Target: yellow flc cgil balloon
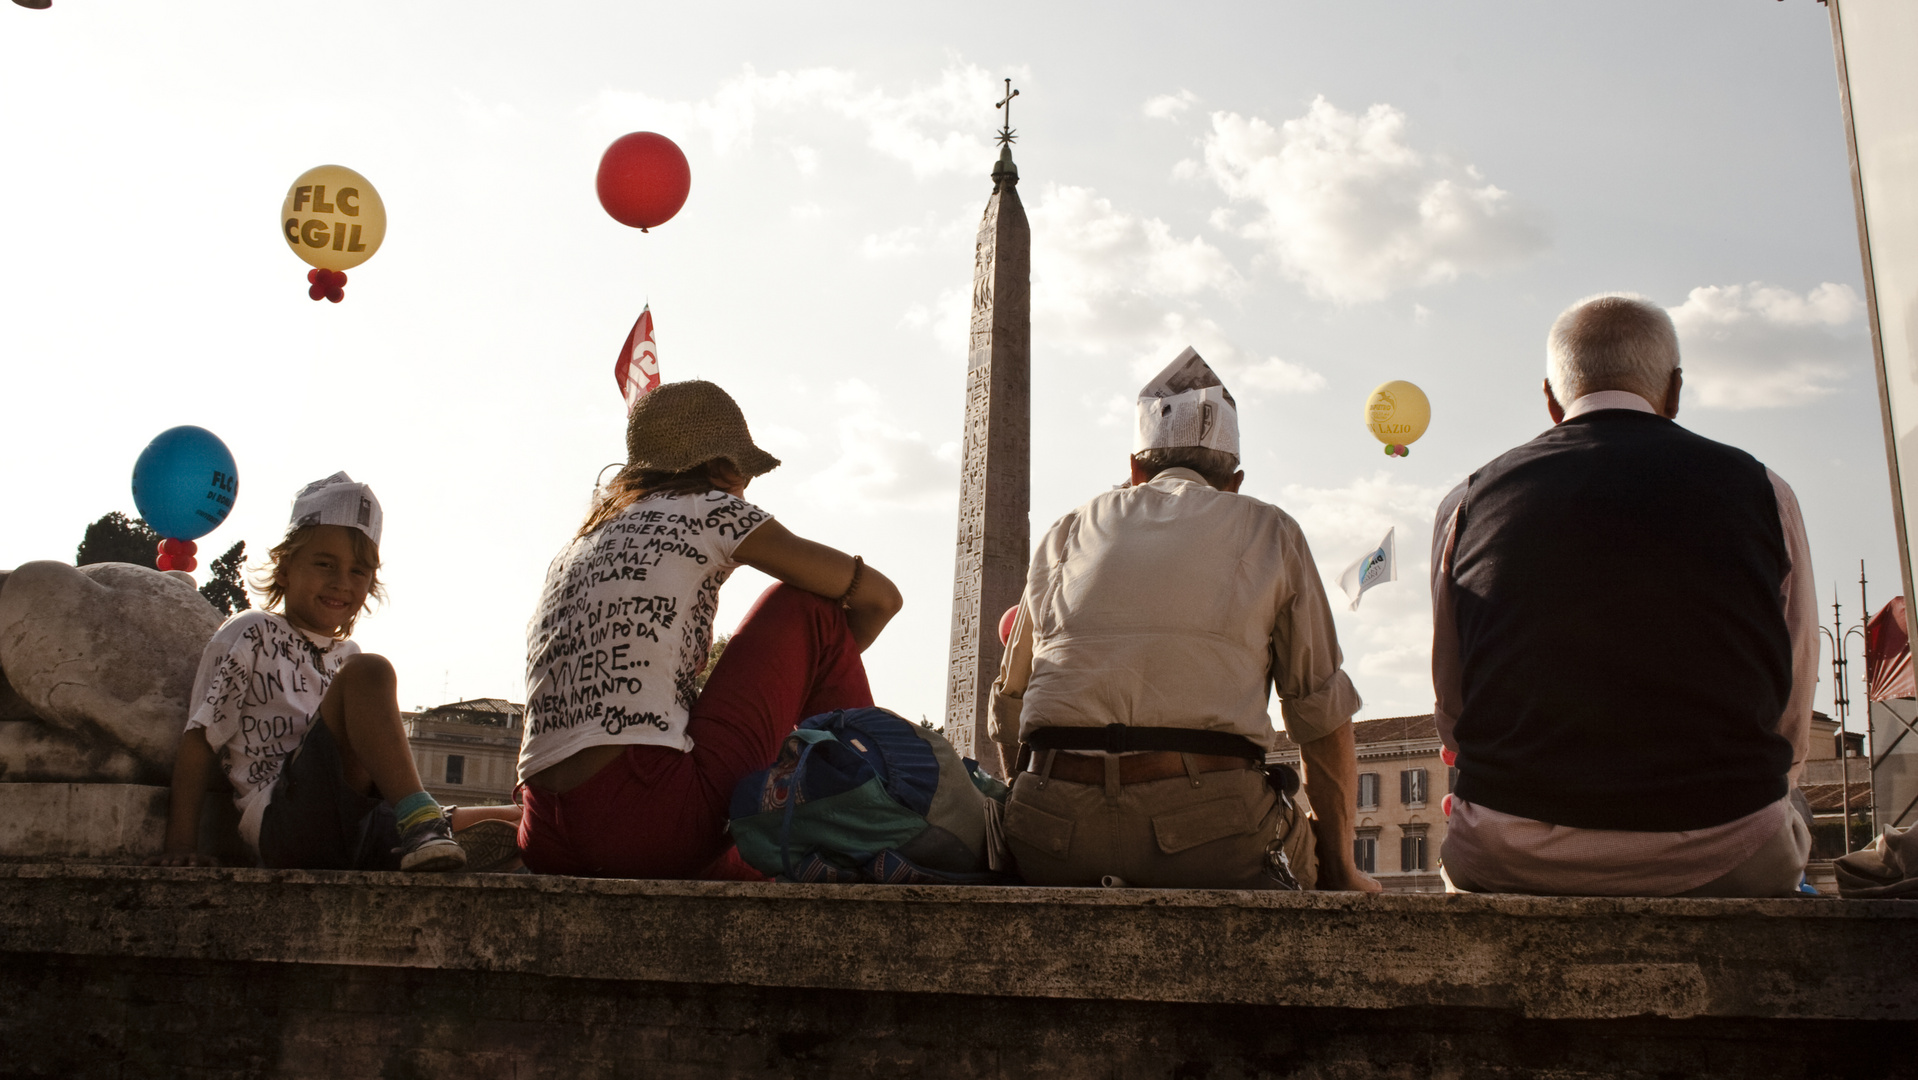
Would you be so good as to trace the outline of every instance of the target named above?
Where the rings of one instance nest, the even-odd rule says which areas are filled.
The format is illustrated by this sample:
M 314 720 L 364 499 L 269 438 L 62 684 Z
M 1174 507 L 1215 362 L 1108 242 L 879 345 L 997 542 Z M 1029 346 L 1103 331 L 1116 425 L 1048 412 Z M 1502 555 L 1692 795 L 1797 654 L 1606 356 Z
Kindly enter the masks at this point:
M 323 270 L 342 271 L 362 264 L 377 251 L 384 237 L 387 216 L 381 198 L 370 182 L 354 170 L 339 165 L 322 165 L 302 173 L 288 190 L 281 213 L 283 237 L 301 260 Z
M 1427 428 L 1430 420 L 1430 404 L 1424 392 L 1414 384 L 1400 379 L 1381 384 L 1373 390 L 1366 401 L 1365 414 L 1367 427 L 1387 448 L 1388 455 L 1396 448 L 1400 451 L 1394 456 L 1404 456 L 1404 447 L 1421 437 Z

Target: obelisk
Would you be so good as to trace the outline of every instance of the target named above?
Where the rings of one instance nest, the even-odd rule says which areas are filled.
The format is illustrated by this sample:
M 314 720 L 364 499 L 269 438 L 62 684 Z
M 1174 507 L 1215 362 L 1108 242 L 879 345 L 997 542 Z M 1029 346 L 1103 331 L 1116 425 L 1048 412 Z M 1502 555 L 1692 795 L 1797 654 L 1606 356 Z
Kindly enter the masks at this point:
M 990 174 L 994 184 L 977 237 L 971 322 L 945 734 L 962 755 L 975 758 L 995 772 L 1000 768 L 985 732 L 992 686 L 1003 651 L 997 631 L 1002 612 L 1018 603 L 1026 582 L 1029 554 L 1030 337 L 1030 230 L 1016 187 L 1019 175 L 1012 159 L 1009 108 L 1014 92 L 1007 81 L 1006 123 L 999 133 L 1001 156 Z

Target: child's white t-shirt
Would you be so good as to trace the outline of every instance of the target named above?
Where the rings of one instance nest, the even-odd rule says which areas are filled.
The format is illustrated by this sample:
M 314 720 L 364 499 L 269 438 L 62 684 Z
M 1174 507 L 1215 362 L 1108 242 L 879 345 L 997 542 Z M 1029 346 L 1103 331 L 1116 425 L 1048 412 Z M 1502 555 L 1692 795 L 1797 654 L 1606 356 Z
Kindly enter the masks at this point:
M 569 544 L 550 565 L 539 605 L 528 625 L 527 705 L 518 773 L 522 780 L 586 747 L 603 744 L 657 744 L 683 751 L 693 748 L 686 731 L 697 678 L 711 649 L 718 590 L 739 564 L 733 557 L 738 544 L 772 515 L 732 495 L 718 491 L 695 495 L 655 495 L 641 500 L 592 533 Z
M 348 658 L 361 652 L 356 643 L 301 631 L 277 613 L 254 609 L 234 614 L 216 631 L 205 650 L 195 680 L 186 729 L 203 728 L 232 785 L 243 840 L 257 855 L 261 820 L 274 783 L 286 758 L 296 749 L 317 719 L 326 688 Z

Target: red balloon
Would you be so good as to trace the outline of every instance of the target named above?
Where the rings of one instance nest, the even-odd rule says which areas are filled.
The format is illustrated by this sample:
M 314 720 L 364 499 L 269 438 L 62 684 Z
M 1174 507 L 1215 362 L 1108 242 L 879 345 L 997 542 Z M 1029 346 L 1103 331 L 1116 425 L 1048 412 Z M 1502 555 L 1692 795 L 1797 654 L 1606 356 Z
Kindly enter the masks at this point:
M 161 553 L 177 558 L 183 556 L 192 556 L 197 554 L 197 545 L 192 541 L 168 538 L 161 541 L 158 547 Z
M 1015 605 L 1005 612 L 1000 621 L 999 628 L 999 636 L 1003 646 L 1008 642 L 1019 606 Z
M 1442 762 L 1447 766 L 1454 766 L 1457 760 L 1457 756 L 1456 752 L 1448 748 L 1442 748 L 1440 754 Z
M 174 568 L 173 561 L 171 557 L 165 554 L 159 554 L 156 558 L 155 564 L 156 568 L 161 571 L 167 571 Z
M 318 301 L 325 297 L 327 290 L 326 286 L 316 283 L 309 287 L 309 297 L 314 301 Z
M 316 268 L 308 271 L 307 279 L 311 285 L 320 283 L 320 276 L 326 271 Z
M 1447 817 L 1451 816 L 1453 807 L 1453 795 L 1449 793 L 1443 797 L 1441 804 L 1443 815 Z
M 326 299 L 333 303 L 340 303 L 343 299 L 343 290 L 339 288 L 334 288 L 327 291 L 325 294 Z
M 676 144 L 664 136 L 650 132 L 634 132 L 616 139 L 603 154 L 595 181 L 601 206 L 616 220 L 628 226 L 645 230 L 670 220 L 683 207 L 690 189 L 690 167 L 684 154 Z
M 197 561 L 191 556 L 177 556 L 172 559 L 172 569 L 190 572 L 194 571 L 197 567 Z

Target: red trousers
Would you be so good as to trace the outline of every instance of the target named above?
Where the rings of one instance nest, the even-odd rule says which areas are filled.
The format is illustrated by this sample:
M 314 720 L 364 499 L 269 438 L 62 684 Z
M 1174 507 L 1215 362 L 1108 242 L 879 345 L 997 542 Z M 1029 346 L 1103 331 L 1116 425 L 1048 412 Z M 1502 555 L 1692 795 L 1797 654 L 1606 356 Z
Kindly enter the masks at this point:
M 783 738 L 803 719 L 827 711 L 873 705 L 867 676 L 840 605 L 785 584 L 775 584 L 760 597 L 730 640 L 690 715 L 691 752 L 637 744 L 572 790 L 558 793 L 521 785 L 522 813 L 519 838 L 525 864 L 536 873 L 581 876 L 646 878 L 760 877 L 739 861 L 725 832 L 731 795 L 740 779 L 773 763 Z

